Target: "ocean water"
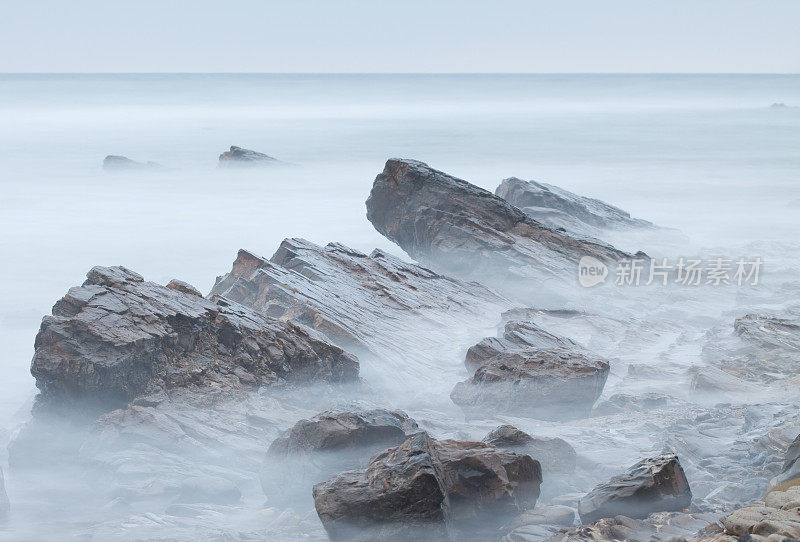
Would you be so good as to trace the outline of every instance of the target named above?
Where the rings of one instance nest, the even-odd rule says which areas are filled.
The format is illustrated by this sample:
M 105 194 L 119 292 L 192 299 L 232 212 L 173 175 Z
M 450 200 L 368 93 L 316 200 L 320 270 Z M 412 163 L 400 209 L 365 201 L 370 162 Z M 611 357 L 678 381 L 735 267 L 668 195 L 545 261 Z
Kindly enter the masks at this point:
M 303 237 L 321 245 L 334 240 L 364 251 L 379 247 L 403 257 L 401 250 L 378 234 L 366 219 L 364 202 L 387 157 L 414 158 L 491 190 L 509 175 L 548 182 L 580 194 L 597 197 L 661 225 L 682 230 L 688 237 L 685 255 L 718 247 L 727 254 L 770 255 L 765 264 L 787 270 L 800 269 L 800 75 L 0 75 L 0 356 L 0 429 L 11 429 L 24 419 L 35 388 L 28 370 L 41 317 L 95 265 L 124 265 L 159 283 L 180 277 L 207 293 L 217 276 L 227 272 L 240 247 L 269 257 L 285 237 Z M 286 162 L 278 167 L 232 170 L 218 168 L 218 156 L 232 144 L 258 150 Z M 108 153 L 161 164 L 163 169 L 123 172 L 102 171 L 101 162 Z

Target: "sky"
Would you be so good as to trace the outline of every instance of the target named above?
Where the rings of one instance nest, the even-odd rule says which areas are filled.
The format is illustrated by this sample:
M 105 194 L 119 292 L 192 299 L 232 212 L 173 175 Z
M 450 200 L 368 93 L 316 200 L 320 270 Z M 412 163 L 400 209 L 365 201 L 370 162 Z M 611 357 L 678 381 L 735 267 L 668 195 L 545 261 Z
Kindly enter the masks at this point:
M 469 0 L 238 0 L 234 2 L 198 0 L 0 0 L 0 73 L 162 72 L 427 73 L 449 72 L 470 73 L 800 73 L 800 0 L 550 0 L 499 0 L 478 2 Z

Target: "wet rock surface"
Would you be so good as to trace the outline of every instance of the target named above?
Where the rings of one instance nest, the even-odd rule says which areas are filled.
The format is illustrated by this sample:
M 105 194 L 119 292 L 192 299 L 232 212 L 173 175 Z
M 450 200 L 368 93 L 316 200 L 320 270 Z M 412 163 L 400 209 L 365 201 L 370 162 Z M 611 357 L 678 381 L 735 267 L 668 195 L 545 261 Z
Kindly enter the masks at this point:
M 501 450 L 483 443 L 448 440 L 436 441 L 424 433 L 418 433 L 399 446 L 374 456 L 366 470 L 346 472 L 314 487 L 314 496 L 317 512 L 332 540 L 402 540 L 425 534 L 426 539 L 451 536 L 462 533 L 492 532 L 505 518 L 535 505 L 542 478 L 539 463 L 528 456 Z
M 596 237 L 602 234 L 602 230 L 621 228 L 654 228 L 653 224 L 644 220 L 631 218 L 628 212 L 599 200 L 578 195 L 553 185 L 531 181 L 526 181 L 513 177 L 502 181 L 494 193 L 521 210 L 534 219 L 553 229 L 559 228 L 581 235 Z
M 358 379 L 358 361 L 351 355 L 293 324 L 266 317 L 249 309 L 221 300 L 213 302 L 193 294 L 145 281 L 141 276 L 123 267 L 95 267 L 88 273 L 86 283 L 73 289 L 53 307 L 53 315 L 44 318 L 36 339 L 31 371 L 40 390 L 39 403 L 70 404 L 90 403 L 107 410 L 127 404 L 137 397 L 166 389 L 211 386 L 227 389 L 285 382 L 352 382 Z
M 266 154 L 232 145 L 229 150 L 222 153 L 219 157 L 219 164 L 222 166 L 246 166 L 269 165 L 279 163 L 277 159 Z
M 686 477 L 676 455 L 665 455 L 644 460 L 631 467 L 625 474 L 616 476 L 606 483 L 598 486 L 581 499 L 578 508 L 581 519 L 584 524 L 604 518 L 612 518 L 618 515 L 624 515 L 634 518 L 644 518 L 655 512 L 678 511 L 686 508 L 691 504 L 692 494 Z
M 5 481 L 3 471 L 4 470 L 0 469 L 0 522 L 6 519 L 10 513 L 11 507 L 10 503 L 5 487 Z
M 500 448 L 528 455 L 540 462 L 546 480 L 550 475 L 565 475 L 574 471 L 576 464 L 576 453 L 573 447 L 562 439 L 555 437 L 534 437 L 522 431 L 511 425 L 502 425 L 492 431 L 483 438 L 482 442 Z
M 577 262 L 583 256 L 592 256 L 605 263 L 625 258 L 626 254 L 600 242 L 581 239 L 554 230 L 531 218 L 518 208 L 492 193 L 414 160 L 391 159 L 387 161 L 384 171 L 376 177 L 367 205 L 367 216 L 378 231 L 396 243 L 415 259 L 461 278 L 480 280 L 505 292 L 515 291 L 520 285 L 514 281 L 546 276 L 560 280 L 573 277 Z

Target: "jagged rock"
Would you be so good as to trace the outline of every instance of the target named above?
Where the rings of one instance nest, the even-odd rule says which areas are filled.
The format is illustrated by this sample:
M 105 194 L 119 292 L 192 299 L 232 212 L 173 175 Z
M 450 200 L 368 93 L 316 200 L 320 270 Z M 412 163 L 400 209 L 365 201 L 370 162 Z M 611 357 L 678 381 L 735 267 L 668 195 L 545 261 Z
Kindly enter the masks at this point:
M 5 483 L 4 478 L 3 471 L 0 467 L 0 521 L 1 521 L 7 518 L 10 512 L 10 503 L 5 487 Z
M 266 165 L 278 163 L 278 160 L 265 154 L 236 146 L 231 146 L 229 150 L 222 153 L 219 157 L 219 162 L 221 166 L 234 165 Z
M 265 463 L 260 475 L 262 486 L 266 494 L 293 501 L 308 495 L 308 488 L 341 471 L 364 467 L 371 455 L 387 448 L 400 445 L 411 435 L 419 431 L 418 425 L 403 412 L 383 409 L 358 409 L 354 410 L 332 410 L 323 412 L 309 419 L 302 419 L 270 445 Z
M 800 459 L 800 435 L 798 435 L 792 442 L 787 449 L 781 474 L 775 480 L 776 483 L 781 483 L 798 478 L 800 478 L 800 462 L 797 460 Z
M 713 366 L 708 366 L 704 367 L 696 367 L 692 369 L 691 390 L 698 392 L 729 393 L 758 393 L 761 389 L 755 384 L 741 379 L 725 371 Z
M 137 397 L 168 388 L 210 386 L 233 388 L 258 384 L 313 381 L 354 382 L 358 376 L 358 362 L 354 357 L 294 324 L 280 321 L 219 299 L 216 303 L 194 295 L 146 281 L 139 275 L 123 267 L 95 267 L 89 272 L 83 286 L 71 289 L 53 308 L 53 315 L 44 318 L 36 339 L 31 371 L 40 390 L 39 403 L 80 403 L 106 410 L 125 405 Z
M 665 455 L 643 460 L 631 467 L 626 474 L 613 477 L 609 482 L 597 486 L 580 500 L 578 510 L 583 524 L 590 523 L 602 518 L 612 518 L 619 515 L 623 515 L 633 518 L 644 518 L 652 513 L 666 511 L 679 511 L 689 506 L 692 498 L 691 490 L 677 456 L 673 455 Z
M 597 236 L 607 229 L 628 228 L 652 228 L 653 224 L 647 221 L 631 218 L 629 213 L 599 200 L 578 195 L 553 185 L 531 181 L 526 181 L 514 177 L 503 180 L 494 193 L 520 209 L 532 218 L 553 229 L 560 228 L 580 235 Z
M 483 189 L 434 169 L 423 163 L 412 160 L 391 159 L 386 162 L 384 171 L 376 177 L 370 196 L 366 203 L 368 218 L 378 231 L 396 243 L 415 259 L 462 278 L 479 280 L 502 291 L 518 293 L 522 287 L 530 289 L 532 279 L 554 278 L 558 280 L 573 279 L 578 260 L 584 256 L 591 256 L 603 262 L 613 262 L 630 256 L 600 242 L 577 238 L 554 230 L 538 222 L 504 200 Z
M 203 297 L 202 293 L 196 288 L 190 284 L 180 280 L 176 279 L 172 279 L 166 286 L 166 288 L 176 290 L 188 294 L 194 295 L 199 297 Z
M 368 255 L 336 243 L 322 247 L 301 239 L 286 239 L 269 261 L 241 250 L 230 272 L 219 280 L 210 293 L 212 297 L 220 295 L 273 317 L 290 320 L 319 331 L 335 344 L 370 359 L 381 359 L 380 371 L 369 375 L 370 384 L 395 387 L 396 378 L 414 379 L 427 383 L 432 371 L 441 369 L 439 356 L 456 354 L 461 348 L 454 342 L 455 333 L 464 333 L 465 340 L 485 331 L 486 314 L 495 314 L 509 307 L 508 302 L 483 286 L 446 277 L 378 250 Z
M 539 461 L 541 465 L 546 478 L 552 473 L 559 474 L 567 474 L 575 470 L 576 460 L 576 453 L 573 447 L 562 439 L 555 437 L 534 437 L 522 431 L 511 425 L 502 425 L 491 431 L 482 441 L 496 447 L 510 450 L 515 452 L 529 455 Z
M 163 167 L 160 164 L 149 161 L 145 163 L 132 160 L 124 156 L 114 155 L 107 155 L 103 161 L 103 170 L 126 170 L 149 169 L 158 169 Z
M 657 409 L 669 408 L 678 404 L 673 397 L 663 394 L 655 392 L 647 392 L 640 395 L 634 395 L 621 393 L 612 395 L 607 399 L 597 404 L 592 410 L 592 416 L 604 416 L 634 412 L 642 412 Z M 629 366 L 629 374 L 631 373 Z
M 535 504 L 541 482 L 540 464 L 528 456 L 500 450 L 483 443 L 447 440 L 436 441 L 424 433 L 418 433 L 399 446 L 372 457 L 367 470 L 346 472 L 314 487 L 313 493 L 318 514 L 332 540 L 404 540 L 418 537 L 429 539 L 467 532 L 471 535 L 482 532 L 492 532 L 504 520 Z

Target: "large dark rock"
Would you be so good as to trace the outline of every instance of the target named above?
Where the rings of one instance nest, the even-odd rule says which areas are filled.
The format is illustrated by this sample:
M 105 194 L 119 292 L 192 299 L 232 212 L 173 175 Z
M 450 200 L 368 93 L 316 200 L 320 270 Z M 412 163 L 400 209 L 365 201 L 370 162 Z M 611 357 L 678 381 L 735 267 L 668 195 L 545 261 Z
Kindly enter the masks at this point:
M 308 488 L 342 471 L 366 467 L 367 462 L 372 455 L 387 448 L 400 445 L 411 435 L 419 431 L 418 425 L 403 412 L 383 409 L 354 409 L 350 410 L 329 410 L 298 422 L 270 445 L 265 462 L 260 474 L 261 483 L 265 493 L 272 498 L 297 502 L 309 496 Z
M 468 533 L 471 537 L 481 532 L 490 532 L 509 517 L 535 505 L 541 481 L 540 464 L 528 456 L 500 450 L 483 443 L 454 441 L 436 441 L 424 433 L 418 433 L 399 446 L 372 457 L 367 470 L 346 472 L 315 486 L 313 491 L 317 512 L 332 540 L 409 540 L 417 537 L 428 540 Z
M 588 524 L 603 518 L 611 518 L 621 515 L 633 518 L 644 518 L 655 512 L 679 511 L 688 507 L 693 499 L 689 485 L 677 456 L 673 455 L 664 455 L 643 460 L 631 467 L 627 473 L 614 477 L 608 482 L 597 486 L 580 500 L 578 510 L 583 523 Z
M 11 508 L 9 499 L 7 493 L 6 493 L 4 477 L 2 469 L 0 467 L 0 521 L 4 520 L 8 517 Z
M 250 387 L 283 382 L 350 382 L 358 379 L 358 362 L 354 357 L 294 324 L 277 320 L 220 299 L 213 302 L 191 293 L 145 281 L 141 276 L 123 267 L 95 267 L 89 272 L 83 285 L 72 289 L 53 308 L 53 315 L 44 318 L 36 339 L 31 371 L 40 390 L 39 403 L 80 403 L 108 410 L 128 404 L 136 397 L 167 389 L 212 386 L 218 388 Z
M 483 438 L 483 442 L 496 447 L 528 455 L 540 462 L 546 479 L 551 474 L 561 475 L 570 473 L 575 470 L 577 454 L 573 447 L 561 438 L 553 437 L 534 437 L 522 431 L 511 425 L 502 425 L 493 430 Z
M 219 163 L 222 166 L 237 165 L 268 165 L 278 163 L 277 159 L 260 152 L 242 148 L 237 146 L 231 146 L 229 150 L 222 153 L 219 157 Z
M 580 235 L 597 236 L 607 229 L 632 228 L 652 228 L 653 224 L 643 220 L 631 218 L 629 213 L 599 200 L 578 195 L 553 185 L 531 181 L 525 181 L 514 177 L 503 180 L 494 193 L 520 209 L 532 218 L 554 229 L 561 228 Z
M 528 320 L 508 320 L 498 337 L 486 338 L 468 350 L 465 361 L 467 368 L 475 371 L 471 378 L 456 385 L 450 396 L 470 417 L 496 413 L 556 420 L 573 419 L 587 416 L 602 391 L 609 372 L 608 362 L 582 348 L 573 341 L 552 334 Z
M 384 171 L 376 177 L 370 196 L 366 203 L 368 218 L 378 231 L 396 243 L 415 259 L 463 278 L 480 280 L 505 291 L 531 287 L 531 279 L 556 278 L 560 280 L 574 279 L 580 257 L 589 256 L 608 263 L 630 256 L 599 242 L 579 238 L 554 230 L 531 218 L 518 208 L 485 190 L 414 160 L 389 159 Z

